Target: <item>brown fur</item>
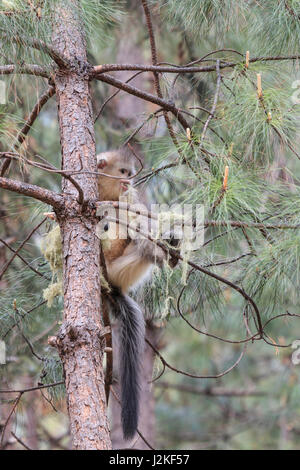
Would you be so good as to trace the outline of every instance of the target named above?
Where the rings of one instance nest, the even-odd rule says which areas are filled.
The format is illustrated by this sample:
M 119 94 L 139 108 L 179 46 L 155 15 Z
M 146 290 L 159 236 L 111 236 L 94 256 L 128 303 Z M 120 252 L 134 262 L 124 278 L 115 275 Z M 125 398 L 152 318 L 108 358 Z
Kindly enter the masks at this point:
M 109 240 L 108 246 L 103 245 L 103 250 L 106 261 L 107 262 L 111 262 L 123 255 L 125 249 L 128 245 L 130 243 L 130 239 L 129 238 L 125 239 L 116 238 L 116 239 Z M 116 223 L 117 236 L 118 238 L 119 227 L 118 223 L 117 225 Z
M 130 238 L 124 239 L 116 238 L 118 239 L 110 239 L 104 249 L 104 254 L 109 281 L 113 285 L 119 288 L 125 293 L 144 279 L 150 271 L 153 264 L 157 264 L 161 265 L 166 256 L 163 250 L 157 247 L 150 241 L 146 239 L 141 239 L 131 240 Z M 97 156 L 98 162 L 98 171 L 113 176 L 118 176 L 120 179 L 111 178 L 108 176 L 99 176 L 99 186 L 100 200 L 118 200 L 124 193 L 124 184 L 121 179 L 127 179 L 134 173 L 134 167 L 132 159 L 123 151 L 113 151 L 100 154 Z M 132 180 L 126 181 L 130 186 Z M 116 229 L 118 234 L 119 227 L 118 223 Z M 136 202 L 139 201 L 136 195 Z
M 97 157 L 98 161 L 98 171 L 99 171 L 108 175 L 118 177 L 119 179 L 115 178 L 111 178 L 108 176 L 99 176 L 98 183 L 100 198 L 101 201 L 109 200 L 113 200 L 117 201 L 124 191 L 122 189 L 120 180 L 129 178 L 134 172 L 134 166 L 132 161 L 125 152 L 117 151 L 112 151 L 99 154 Z M 102 160 L 107 163 L 101 165 Z M 125 173 L 121 171 L 125 169 Z

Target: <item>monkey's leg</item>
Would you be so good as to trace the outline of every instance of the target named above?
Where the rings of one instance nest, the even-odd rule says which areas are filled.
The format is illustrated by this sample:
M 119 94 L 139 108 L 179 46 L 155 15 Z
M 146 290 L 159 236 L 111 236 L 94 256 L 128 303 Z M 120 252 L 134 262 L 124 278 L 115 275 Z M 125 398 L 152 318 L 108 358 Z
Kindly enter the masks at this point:
M 107 263 L 107 269 L 109 280 L 113 285 L 120 288 L 123 293 L 127 291 L 132 287 L 140 283 L 146 276 L 148 274 L 153 263 L 147 258 L 141 254 L 135 243 L 131 241 L 124 251 L 123 255 L 112 261 Z

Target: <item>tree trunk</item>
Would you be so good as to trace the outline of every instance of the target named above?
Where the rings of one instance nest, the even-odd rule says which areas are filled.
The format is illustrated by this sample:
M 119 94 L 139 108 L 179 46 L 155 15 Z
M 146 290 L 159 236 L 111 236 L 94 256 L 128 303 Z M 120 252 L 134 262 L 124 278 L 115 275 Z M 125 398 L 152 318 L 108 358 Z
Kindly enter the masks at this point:
M 57 343 L 64 368 L 71 433 L 74 449 L 111 449 L 105 397 L 103 366 L 104 338 L 101 334 L 102 328 L 100 302 L 100 245 L 95 233 L 97 219 L 89 207 L 78 203 L 78 191 L 70 181 L 64 179 L 62 191 L 69 198 L 65 210 L 57 214 L 62 234 L 63 248 L 64 321 L 59 333 Z M 59 53 L 63 54 L 75 66 L 69 69 L 59 69 L 54 78 L 57 98 L 62 156 L 62 169 L 96 171 L 96 158 L 94 129 L 88 77 L 82 64 L 86 64 L 86 46 L 81 24 L 76 15 L 62 2 L 56 7 L 57 15 L 53 43 Z M 81 174 L 74 177 L 83 190 L 85 201 L 98 199 L 96 175 Z M 72 3 L 76 9 L 78 1 L 74 0 Z

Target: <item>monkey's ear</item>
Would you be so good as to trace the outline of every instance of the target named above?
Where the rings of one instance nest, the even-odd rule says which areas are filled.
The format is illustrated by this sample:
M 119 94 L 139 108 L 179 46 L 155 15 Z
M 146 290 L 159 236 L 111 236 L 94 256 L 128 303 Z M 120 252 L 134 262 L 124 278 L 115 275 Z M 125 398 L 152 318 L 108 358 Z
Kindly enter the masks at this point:
M 99 160 L 98 158 L 97 164 L 97 168 L 100 169 L 104 169 L 107 165 L 107 160 L 104 158 L 100 158 Z

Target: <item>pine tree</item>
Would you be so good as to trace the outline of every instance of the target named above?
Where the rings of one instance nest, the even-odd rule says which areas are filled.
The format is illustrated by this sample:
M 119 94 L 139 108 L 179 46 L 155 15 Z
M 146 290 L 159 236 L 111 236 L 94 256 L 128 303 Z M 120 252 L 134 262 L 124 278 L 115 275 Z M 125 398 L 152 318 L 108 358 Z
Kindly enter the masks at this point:
M 267 2 L 220 0 L 108 1 L 15 0 L 3 2 L 0 11 L 1 57 L 0 73 L 5 81 L 10 101 L 1 107 L 1 209 L 3 213 L 2 243 L 12 252 L 13 260 L 6 254 L 0 269 L 1 293 L 1 335 L 12 357 L 15 353 L 15 338 L 26 347 L 37 376 L 43 369 L 41 383 L 52 393 L 60 393 L 64 381 L 74 449 L 110 449 L 105 387 L 110 371 L 103 369 L 107 320 L 100 307 L 100 246 L 95 233 L 97 192 L 95 131 L 100 151 L 135 141 L 144 157 L 142 171 L 136 178 L 136 188 L 145 188 L 154 202 L 199 205 L 204 207 L 205 243 L 193 251 L 162 246 L 181 261 L 175 270 L 163 269 L 136 295 L 154 324 L 174 326 L 178 335 L 175 342 L 170 332 L 167 358 L 150 344 L 163 368 L 155 371 L 159 380 L 156 387 L 174 391 L 175 411 L 165 401 L 160 413 L 165 446 L 172 446 L 193 438 L 192 430 L 202 428 L 199 440 L 206 442 L 209 434 L 218 435 L 216 446 L 226 446 L 226 435 L 235 434 L 228 423 L 228 433 L 211 422 L 210 407 L 203 409 L 195 400 L 187 413 L 175 390 L 214 396 L 255 396 L 253 390 L 241 387 L 237 374 L 259 375 L 259 360 L 254 368 L 251 361 L 274 348 L 282 353 L 282 370 L 291 377 L 282 387 L 282 393 L 289 405 L 288 412 L 280 414 L 280 427 L 288 430 L 296 406 L 297 390 L 294 375 L 284 351 L 295 338 L 295 327 L 283 325 L 280 321 L 298 322 L 299 220 L 298 83 L 300 8 L 297 0 L 271 0 Z M 55 212 L 62 236 L 63 251 L 53 272 L 40 253 L 37 244 L 27 244 L 51 222 L 41 214 L 50 210 Z M 132 20 L 147 58 L 144 64 L 117 63 L 118 31 L 125 15 Z M 121 104 L 128 94 L 146 103 L 134 124 L 118 114 L 113 104 L 115 91 Z M 53 349 L 32 340 L 48 328 L 56 336 L 50 340 Z M 210 383 L 225 376 L 232 377 L 232 386 L 221 390 Z M 52 130 L 37 117 L 45 111 L 47 123 L 55 121 L 55 95 L 59 117 Z M 16 410 L 25 393 L 21 383 L 11 405 Z M 17 367 L 12 362 L 5 368 L 4 380 L 15 377 Z M 12 248 L 11 236 L 20 232 L 25 243 Z M 18 221 L 13 220 L 14 203 L 23 214 Z M 198 425 L 194 408 L 207 417 Z M 63 307 L 63 322 L 58 332 L 56 322 Z M 183 424 L 187 415 L 191 424 L 190 435 Z M 22 247 L 27 247 L 29 258 L 20 257 Z M 41 295 L 46 288 L 48 293 L 49 308 Z M 201 381 L 206 388 L 192 386 L 192 380 Z M 265 444 L 271 447 L 276 439 L 273 435 Z M 182 436 L 172 435 L 171 429 L 182 431 Z M 56 131 L 60 137 L 61 154 L 60 158 Z M 222 360 L 213 362 L 213 355 L 222 356 Z M 286 447 L 282 431 L 280 447 Z M 160 375 L 167 370 L 167 382 Z M 254 445 L 255 435 L 246 444 Z M 4 381 L 2 393 L 10 385 Z M 269 355 L 264 367 L 272 363 Z

